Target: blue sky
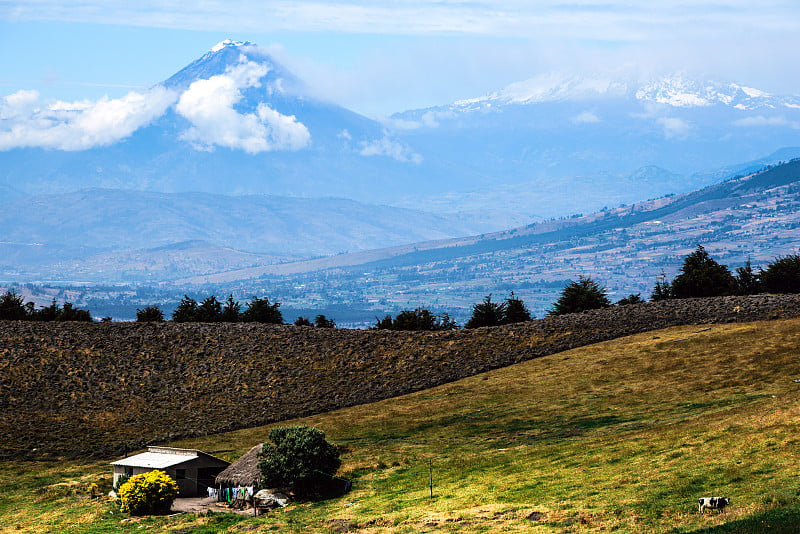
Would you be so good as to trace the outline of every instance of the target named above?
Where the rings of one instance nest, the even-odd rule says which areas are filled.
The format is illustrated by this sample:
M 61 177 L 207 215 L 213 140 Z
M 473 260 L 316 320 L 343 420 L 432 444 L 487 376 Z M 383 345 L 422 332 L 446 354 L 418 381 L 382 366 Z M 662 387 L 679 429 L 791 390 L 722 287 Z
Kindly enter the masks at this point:
M 763 1 L 669 0 L 647 2 L 627 0 L 522 1 L 398 0 L 299 1 L 207 0 L 202 2 L 89 0 L 0 0 L 0 96 L 33 89 L 43 98 L 68 100 L 116 98 L 162 81 L 224 39 L 248 40 L 270 48 L 277 58 L 329 98 L 359 112 L 375 116 L 477 96 L 552 70 L 577 74 L 600 71 L 654 75 L 679 71 L 723 81 L 735 81 L 774 93 L 800 94 L 800 72 L 795 55 L 800 46 L 800 4 L 794 1 L 768 0 Z

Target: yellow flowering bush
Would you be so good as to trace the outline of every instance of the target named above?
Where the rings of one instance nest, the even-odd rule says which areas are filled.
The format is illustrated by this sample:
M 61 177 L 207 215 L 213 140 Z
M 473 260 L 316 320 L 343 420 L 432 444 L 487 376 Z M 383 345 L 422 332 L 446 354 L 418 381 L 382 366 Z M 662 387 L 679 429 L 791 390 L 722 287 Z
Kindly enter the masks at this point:
M 136 515 L 143 515 L 165 513 L 169 511 L 173 501 L 177 497 L 179 490 L 177 483 L 164 471 L 156 470 L 133 476 L 126 482 L 119 487 L 118 494 L 121 511 Z

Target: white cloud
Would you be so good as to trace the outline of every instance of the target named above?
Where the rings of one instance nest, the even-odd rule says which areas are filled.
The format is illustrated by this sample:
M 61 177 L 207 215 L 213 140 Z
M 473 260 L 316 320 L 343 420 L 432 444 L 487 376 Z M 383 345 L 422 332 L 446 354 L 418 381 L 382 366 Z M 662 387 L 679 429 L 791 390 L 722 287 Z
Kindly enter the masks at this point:
M 788 121 L 784 116 L 768 117 L 758 115 L 760 116 L 753 116 L 740 119 L 733 122 L 734 126 L 745 127 L 783 126 L 789 127 L 793 129 L 800 129 L 800 124 L 795 121 Z
M 682 119 L 673 117 L 662 117 L 657 119 L 657 123 L 662 126 L 665 138 L 670 139 L 676 138 L 677 139 L 683 139 L 687 137 L 691 128 L 690 124 Z
M 38 92 L 33 91 L 20 91 L 0 99 L 0 151 L 24 147 L 40 147 L 71 151 L 109 145 L 125 138 L 163 114 L 176 98 L 175 93 L 162 87 L 158 86 L 144 92 L 131 92 L 121 98 L 113 99 L 106 97 L 94 102 L 84 100 L 72 103 L 60 101 L 40 105 Z
M 446 0 L 435 2 L 420 0 L 387 1 L 341 0 L 273 0 L 269 2 L 250 0 L 209 1 L 193 3 L 190 8 L 181 8 L 179 3 L 160 0 L 143 0 L 133 3 L 120 0 L 85 0 L 69 3 L 56 0 L 5 0 L 0 6 L 0 16 L 13 20 L 56 20 L 180 29 L 247 32 L 291 31 L 406 34 L 448 34 L 461 33 L 526 37 L 532 34 L 574 37 L 587 40 L 642 40 L 654 35 L 674 37 L 675 29 L 685 27 L 710 31 L 721 28 L 785 31 L 798 30 L 796 3 L 785 0 L 729 0 L 723 3 L 716 0 L 697 0 L 691 3 L 680 0 L 666 0 L 644 3 L 627 0 L 581 0 L 570 2 L 559 0 L 506 0 L 502 2 L 487 0 Z
M 601 120 L 594 112 L 590 111 L 585 111 L 572 118 L 572 122 L 578 124 L 592 124 L 601 122 Z
M 383 138 L 361 143 L 362 149 L 358 152 L 363 156 L 384 156 L 392 158 L 402 162 L 411 162 L 419 165 L 423 160 L 422 156 L 414 152 L 408 147 L 385 136 Z
M 448 119 L 456 118 L 457 114 L 451 110 L 428 110 L 421 115 L 418 120 L 413 120 L 397 118 L 384 118 L 380 120 L 389 128 L 397 130 L 414 130 L 424 127 L 431 128 L 435 128 L 440 125 L 440 121 Z
M 212 150 L 217 146 L 243 150 L 251 154 L 275 150 L 298 150 L 310 144 L 310 134 L 307 128 L 293 116 L 282 115 L 263 103 L 259 104 L 255 113 L 240 113 L 233 108 L 243 97 L 241 89 L 261 86 L 260 80 L 270 69 L 265 65 L 247 61 L 243 56 L 238 65 L 227 67 L 224 74 L 193 82 L 181 96 L 175 110 L 190 121 L 192 126 L 181 136 L 199 149 Z

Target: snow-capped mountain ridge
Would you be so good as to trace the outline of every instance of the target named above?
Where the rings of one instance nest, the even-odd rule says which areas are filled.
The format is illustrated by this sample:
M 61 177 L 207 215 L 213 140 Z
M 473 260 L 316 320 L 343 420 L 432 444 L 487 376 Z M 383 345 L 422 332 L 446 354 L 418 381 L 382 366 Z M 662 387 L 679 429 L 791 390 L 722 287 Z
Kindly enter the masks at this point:
M 645 102 L 653 102 L 674 107 L 699 107 L 716 105 L 720 104 L 741 110 L 772 109 L 800 104 L 800 100 L 796 97 L 788 97 L 774 96 L 767 92 L 754 88 L 734 83 L 701 82 L 686 78 L 679 74 L 658 79 L 644 84 L 635 93 L 635 99 Z
M 594 100 L 626 99 L 645 104 L 659 104 L 674 108 L 689 108 L 722 105 L 741 110 L 800 108 L 800 96 L 777 96 L 759 89 L 731 82 L 699 81 L 678 73 L 642 81 L 615 78 L 607 76 L 576 76 L 553 72 L 522 81 L 511 83 L 502 89 L 478 97 L 458 100 L 448 105 L 399 113 L 397 117 L 420 115 L 427 110 L 441 112 L 447 111 L 456 113 L 497 110 L 505 106 L 573 102 L 590 102 Z

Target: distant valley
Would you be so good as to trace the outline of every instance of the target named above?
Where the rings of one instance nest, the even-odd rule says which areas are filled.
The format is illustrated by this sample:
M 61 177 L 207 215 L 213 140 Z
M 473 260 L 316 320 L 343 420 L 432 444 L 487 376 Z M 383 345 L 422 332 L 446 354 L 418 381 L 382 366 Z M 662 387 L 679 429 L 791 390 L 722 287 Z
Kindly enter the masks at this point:
M 379 248 L 412 242 L 449 238 L 491 231 L 523 222 L 524 217 L 505 214 L 487 219 L 483 213 L 435 214 L 409 209 L 364 204 L 349 200 L 331 198 L 313 199 L 271 196 L 231 196 L 206 193 L 171 194 L 128 190 L 91 189 L 74 193 L 29 197 L 3 204 L 0 213 L 1 242 L 0 278 L 30 281 L 59 279 L 80 282 L 160 281 L 245 267 Z
M 282 303 L 287 321 L 296 314 L 319 310 L 334 314 L 342 326 L 368 326 L 381 313 L 424 306 L 449 313 L 463 324 L 472 305 L 491 292 L 500 298 L 513 291 L 541 318 L 568 280 L 583 275 L 592 277 L 608 288 L 612 301 L 639 292 L 646 298 L 661 275 L 674 277 L 685 255 L 701 243 L 714 258 L 734 269 L 750 259 L 755 267 L 764 266 L 775 257 L 797 252 L 800 229 L 800 159 L 692 192 L 606 210 L 589 215 L 569 217 L 471 237 L 431 241 L 306 260 L 267 264 L 260 258 L 231 256 L 242 268 L 227 267 L 212 274 L 179 278 L 150 290 L 79 287 L 61 296 L 90 306 L 96 314 L 111 308 L 122 317 L 132 317 L 134 307 L 157 303 L 170 310 L 182 293 L 233 295 L 243 299 L 251 295 L 265 295 Z M 196 242 L 186 248 L 200 247 L 207 263 L 218 256 Z M 260 265 L 246 265 L 249 260 L 262 260 Z
M 646 298 L 662 273 L 673 278 L 685 255 L 701 243 L 716 260 L 735 268 L 750 259 L 755 266 L 764 266 L 777 256 L 797 252 L 800 229 L 800 159 L 694 192 L 602 211 L 594 214 L 551 221 L 487 235 L 403 247 L 329 259 L 237 271 L 181 280 L 184 285 L 198 287 L 217 287 L 220 293 L 239 288 L 266 288 L 293 304 L 323 293 L 365 307 L 397 309 L 426 305 L 445 308 L 460 319 L 468 315 L 470 305 L 490 292 L 502 296 L 511 291 L 523 298 L 540 317 L 552 303 L 567 280 L 583 275 L 593 277 L 607 287 L 613 301 L 639 291 Z M 294 300 L 292 287 L 302 286 L 304 297 Z

